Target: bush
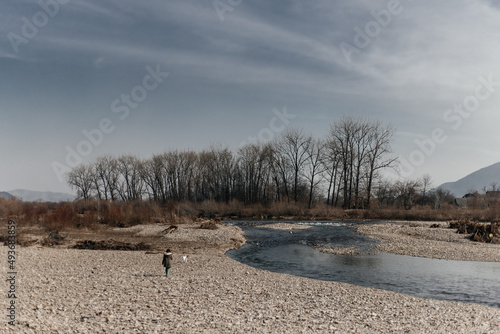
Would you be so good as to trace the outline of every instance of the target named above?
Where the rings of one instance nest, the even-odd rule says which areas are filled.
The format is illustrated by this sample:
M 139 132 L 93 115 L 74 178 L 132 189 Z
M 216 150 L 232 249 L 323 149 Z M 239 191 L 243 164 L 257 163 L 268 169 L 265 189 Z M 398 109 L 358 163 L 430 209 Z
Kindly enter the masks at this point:
M 124 214 L 122 210 L 118 205 L 119 204 L 109 202 L 101 201 L 99 212 L 99 221 L 101 224 L 105 224 L 113 226 L 123 227 L 125 226 L 124 221 Z
M 45 227 L 50 230 L 60 230 L 67 227 L 74 226 L 77 220 L 77 215 L 74 207 L 69 203 L 60 203 L 53 211 L 48 213 L 45 218 Z

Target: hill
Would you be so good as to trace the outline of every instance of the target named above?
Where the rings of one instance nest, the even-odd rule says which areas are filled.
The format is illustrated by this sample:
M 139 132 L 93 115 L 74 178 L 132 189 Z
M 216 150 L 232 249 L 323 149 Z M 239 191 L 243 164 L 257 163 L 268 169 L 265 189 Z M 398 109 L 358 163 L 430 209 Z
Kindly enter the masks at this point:
M 485 167 L 474 172 L 454 182 L 448 182 L 441 185 L 438 188 L 451 191 L 456 197 L 461 197 L 473 190 L 480 192 L 482 192 L 483 188 L 489 188 L 494 183 L 498 186 L 500 186 L 500 163 L 495 163 L 495 164 Z
M 55 202 L 72 201 L 77 197 L 70 194 L 65 193 L 53 192 L 48 192 L 34 191 L 23 189 L 12 190 L 7 192 L 23 201 L 32 201 Z
M 7 192 L 0 192 L 0 197 L 2 197 L 6 199 L 10 199 L 14 196 L 13 195 Z

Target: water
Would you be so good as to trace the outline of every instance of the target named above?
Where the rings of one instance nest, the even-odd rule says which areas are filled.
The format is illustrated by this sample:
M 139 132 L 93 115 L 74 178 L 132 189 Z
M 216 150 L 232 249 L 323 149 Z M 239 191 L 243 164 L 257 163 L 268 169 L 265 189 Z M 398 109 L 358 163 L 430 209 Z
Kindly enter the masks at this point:
M 384 253 L 375 253 L 370 246 L 379 242 L 366 237 L 354 234 L 352 225 L 360 223 L 323 222 L 325 223 L 305 222 L 297 224 L 313 225 L 311 229 L 304 230 L 282 231 L 259 227 L 263 223 L 235 222 L 234 224 L 244 229 L 248 244 L 239 249 L 228 252 L 228 256 L 248 265 L 266 270 L 329 281 L 335 281 L 398 292 L 420 297 L 476 303 L 500 308 L 500 263 L 444 260 L 422 258 Z M 316 251 L 312 246 L 317 244 L 335 246 L 354 246 L 366 253 L 371 251 L 371 254 L 356 256 L 327 254 Z

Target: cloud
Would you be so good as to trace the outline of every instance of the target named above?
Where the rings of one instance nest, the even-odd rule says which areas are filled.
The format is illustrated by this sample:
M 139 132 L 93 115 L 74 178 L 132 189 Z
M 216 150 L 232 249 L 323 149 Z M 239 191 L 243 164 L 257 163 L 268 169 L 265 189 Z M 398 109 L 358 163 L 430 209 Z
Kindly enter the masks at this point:
M 296 126 L 315 126 L 319 133 L 332 120 L 345 113 L 393 122 L 400 132 L 395 148 L 404 154 L 414 149 L 413 139 L 426 137 L 434 128 L 447 126 L 442 120 L 443 112 L 473 92 L 479 77 L 491 74 L 499 81 L 500 42 L 497 37 L 500 26 L 500 12 L 497 4 L 490 1 L 457 0 L 453 5 L 434 1 L 401 1 L 404 11 L 392 17 L 390 23 L 347 63 L 339 43 L 353 44 L 356 27 L 361 28 L 374 19 L 371 12 L 387 9 L 388 0 L 341 1 L 321 0 L 244 1 L 220 21 L 211 1 L 183 0 L 138 2 L 134 0 L 72 0 L 14 56 L 6 37 L 0 43 L 0 64 L 10 79 L 3 84 L 4 94 L 2 110 L 22 110 L 32 115 L 50 111 L 52 117 L 78 132 L 79 127 L 90 126 L 104 116 L 109 117 L 109 102 L 136 85 L 147 65 L 161 64 L 162 69 L 171 73 L 163 94 L 153 94 L 143 105 L 153 127 L 193 118 L 200 124 L 226 124 L 228 116 L 246 118 L 254 110 L 255 123 L 268 124 L 265 112 L 286 105 L 298 115 Z M 495 108 L 500 101 L 498 91 L 464 122 L 463 136 L 472 137 L 474 132 L 480 132 L 485 137 L 483 148 L 490 160 L 496 136 Z M 7 3 L 0 14 L 0 28 L 4 36 L 11 31 L 20 32 L 23 16 L 30 17 L 40 8 L 36 0 L 25 0 Z M 450 138 L 443 151 L 455 152 L 459 149 L 452 146 L 459 133 L 447 130 Z M 451 158 L 446 155 L 429 157 L 429 166 L 439 165 L 430 159 Z M 137 124 L 129 122 L 126 130 L 134 131 Z M 26 100 L 26 87 L 34 91 Z
M 97 69 L 102 68 L 105 62 L 105 57 L 101 56 L 97 58 L 93 61 L 93 67 Z

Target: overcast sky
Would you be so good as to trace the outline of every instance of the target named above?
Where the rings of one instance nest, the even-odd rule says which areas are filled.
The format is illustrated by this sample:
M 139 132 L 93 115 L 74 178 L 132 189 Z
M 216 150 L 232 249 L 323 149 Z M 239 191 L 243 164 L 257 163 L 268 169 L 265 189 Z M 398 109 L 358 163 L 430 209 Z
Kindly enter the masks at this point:
M 458 179 L 475 170 L 500 161 L 500 112 L 500 8 L 491 1 L 390 1 L 208 0 L 99 0 L 41 0 L 44 10 L 36 0 L 4 0 L 0 14 L 0 155 L 1 159 L 0 190 L 24 189 L 71 192 L 65 182 L 61 182 L 54 168 L 61 170 L 80 159 L 85 162 L 104 154 L 133 154 L 144 158 L 171 148 L 203 149 L 212 144 L 225 144 L 235 149 L 250 136 L 268 138 L 273 128 L 276 136 L 285 121 L 290 126 L 303 128 L 318 136 L 326 135 L 331 123 L 344 115 L 363 116 L 391 124 L 397 129 L 393 149 L 406 163 L 401 177 L 415 178 L 429 172 L 435 185 Z

